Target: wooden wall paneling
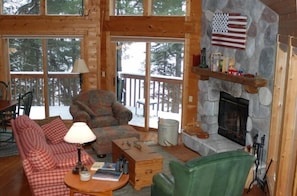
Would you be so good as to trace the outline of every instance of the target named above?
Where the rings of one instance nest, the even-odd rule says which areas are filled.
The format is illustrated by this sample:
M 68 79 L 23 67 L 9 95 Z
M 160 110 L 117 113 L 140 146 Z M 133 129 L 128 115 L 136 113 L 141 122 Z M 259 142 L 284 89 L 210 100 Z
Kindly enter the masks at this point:
M 9 54 L 8 53 L 8 43 L 7 39 L 4 39 L 1 35 L 0 44 L 0 72 L 3 74 L 0 74 L 0 80 L 6 82 L 7 84 L 10 80 L 10 73 L 9 75 L 10 69 L 8 59 Z M 9 92 L 8 97 L 9 99 L 11 95 L 11 94 Z
M 182 103 L 183 107 L 182 114 L 182 128 L 188 124 L 194 122 L 192 121 L 197 121 L 197 113 L 198 93 L 199 95 L 198 88 L 198 75 L 192 72 L 193 60 L 193 55 L 196 55 L 200 53 L 200 30 L 201 32 L 200 25 L 200 18 L 202 9 L 200 1 L 193 1 L 187 0 L 187 11 L 188 15 L 185 18 L 185 23 L 191 24 L 191 30 L 185 34 L 185 64 L 184 69 L 183 92 L 183 98 Z
M 279 26 L 279 34 L 284 35 L 286 35 L 297 36 L 296 25 L 297 27 L 297 15 L 295 12 L 294 14 L 286 15 L 284 15 L 280 16 L 279 21 L 280 21 Z
M 280 141 L 279 167 L 278 167 L 276 183 L 275 192 L 277 196 L 285 196 L 292 195 L 293 186 L 294 178 L 294 172 L 296 168 L 296 154 L 294 154 L 294 148 L 296 137 L 296 119 L 297 99 L 296 101 L 297 94 L 297 90 L 296 86 L 297 80 L 297 55 L 293 51 L 293 46 L 290 46 L 288 54 L 287 74 L 285 90 L 284 101 L 284 110 L 282 130 Z M 289 45 L 291 45 L 293 39 L 290 39 Z
M 168 17 L 146 16 L 141 17 L 137 16 L 110 16 L 110 20 L 105 22 L 103 29 L 111 32 L 111 35 L 132 36 L 163 37 L 167 37 L 184 38 L 186 31 L 190 31 L 191 29 L 185 22 L 184 17 Z
M 263 3 L 268 6 L 273 10 L 279 14 L 282 15 L 291 13 L 295 13 L 296 11 L 296 1 L 294 0 L 262 0 Z
M 267 174 L 267 182 L 270 194 L 274 196 L 275 188 L 274 190 L 276 175 L 277 171 L 279 162 L 278 161 L 279 150 L 280 138 L 282 130 L 283 118 L 283 111 L 284 107 L 283 105 L 284 99 L 284 95 L 286 79 L 286 69 L 287 65 L 288 47 L 288 36 L 284 36 L 282 41 L 279 35 L 278 40 L 276 58 L 274 84 L 273 99 L 271 115 L 271 120 L 269 136 L 269 145 L 268 149 L 267 162 L 267 167 L 272 159 L 272 162 Z
M 106 89 L 115 92 L 115 88 L 116 70 L 116 63 L 115 59 L 116 51 L 115 53 L 116 48 L 114 43 L 111 43 L 110 33 L 106 33 L 106 41 L 105 39 L 106 45 L 106 51 L 105 55 L 106 55 L 105 73 L 105 78 Z

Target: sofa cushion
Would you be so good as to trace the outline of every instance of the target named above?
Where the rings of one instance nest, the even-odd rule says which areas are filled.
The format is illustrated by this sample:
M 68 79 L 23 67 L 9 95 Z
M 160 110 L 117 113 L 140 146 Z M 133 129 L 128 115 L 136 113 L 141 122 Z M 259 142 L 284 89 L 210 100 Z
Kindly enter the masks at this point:
M 66 134 L 68 130 L 68 129 L 65 125 L 61 118 L 56 118 L 50 122 L 41 126 L 47 138 L 52 144 L 56 144 L 61 142 L 64 141 L 63 139 Z
M 32 128 L 27 128 L 26 133 L 27 133 L 25 137 L 23 138 L 27 140 L 27 143 L 30 143 L 30 149 L 28 150 L 27 157 L 31 164 L 33 168 L 33 170 L 38 170 L 36 171 L 43 170 L 48 170 L 54 168 L 56 164 L 53 154 L 47 143 L 45 139 L 43 139 L 40 135 L 36 134 L 35 135 L 35 130 Z
M 28 117 L 27 115 L 22 115 L 15 119 L 15 121 L 16 131 L 18 135 L 27 134 L 26 132 L 26 128 L 30 127 L 34 129 L 35 133 L 38 134 L 45 139 L 45 136 L 43 131 L 39 125 L 33 120 Z
M 24 128 L 19 136 L 19 139 L 21 143 L 23 152 L 27 156 L 29 151 L 35 148 L 36 148 L 36 146 L 35 142 L 38 141 L 41 143 L 38 146 L 42 145 L 47 146 L 47 144 L 46 139 L 44 135 L 40 134 L 40 130 L 38 130 L 42 128 L 39 127 L 39 129 L 36 127 L 30 127 L 30 126 Z
M 112 92 L 108 91 L 98 90 L 92 90 L 88 92 L 88 104 L 91 109 L 96 115 L 97 116 L 108 116 L 113 115 L 112 106 L 112 105 L 115 101 L 115 96 Z
M 84 103 L 78 100 L 75 101 L 75 102 L 79 107 L 80 108 L 88 113 L 91 117 L 95 117 L 96 115 L 92 109 L 90 108 Z
M 40 147 L 42 148 L 38 148 L 30 150 L 27 157 L 34 169 L 35 170 L 39 171 L 42 170 L 50 170 L 56 167 L 56 162 L 53 155 L 52 154 L 48 149 L 44 148 Z
M 56 166 L 60 168 L 65 168 L 74 167 L 76 164 L 78 160 L 78 156 L 77 151 L 76 152 L 72 152 L 61 154 L 59 154 L 55 155 L 55 159 L 57 164 Z M 81 152 L 81 162 L 85 165 L 89 165 L 93 163 L 93 160 L 88 153 L 83 150 Z
M 63 142 L 59 142 L 61 143 L 55 144 L 49 143 L 48 145 L 51 150 L 53 154 L 58 154 L 72 152 L 76 152 L 77 154 L 77 146 L 75 144 Z

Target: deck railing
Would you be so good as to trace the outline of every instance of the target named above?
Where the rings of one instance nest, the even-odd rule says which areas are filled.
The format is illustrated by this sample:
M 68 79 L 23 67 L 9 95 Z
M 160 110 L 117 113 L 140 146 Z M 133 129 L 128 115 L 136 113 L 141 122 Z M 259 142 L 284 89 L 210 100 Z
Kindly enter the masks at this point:
M 79 75 L 75 73 L 55 72 L 50 72 L 46 77 L 48 77 L 48 82 L 46 87 L 48 90 L 48 96 L 49 106 L 69 106 L 71 102 L 71 98 L 79 93 L 80 89 L 79 84 Z M 44 97 L 45 93 L 44 92 L 45 88 L 44 79 L 45 78 L 44 74 L 40 72 L 11 72 L 11 81 L 10 85 L 11 89 L 11 95 L 12 99 L 17 99 L 19 94 L 23 94 L 28 91 L 33 90 L 34 93 L 33 106 L 44 106 L 45 101 Z
M 182 94 L 182 78 L 176 77 L 160 76 L 156 76 L 152 75 L 150 78 L 150 99 L 157 102 L 157 110 L 160 111 L 175 113 L 179 113 L 181 108 Z M 119 74 L 119 78 L 122 83 L 122 89 L 117 89 L 120 91 L 125 91 L 122 94 L 122 101 L 125 105 L 133 107 L 137 107 L 136 102 L 140 99 L 144 99 L 144 84 L 145 76 L 140 74 L 123 73 L 123 72 Z
M 151 76 L 150 89 L 150 98 L 157 101 L 157 110 L 160 111 L 175 113 L 179 113 L 181 106 L 182 79 L 178 77 L 158 76 Z M 49 101 L 49 106 L 70 106 L 72 97 L 78 94 L 80 90 L 79 83 L 79 75 L 74 73 L 51 72 L 47 75 L 48 81 L 47 85 Z M 45 106 L 44 92 L 45 88 L 44 81 L 44 74 L 39 72 L 11 72 L 11 83 L 10 83 L 12 95 L 12 99 L 17 99 L 18 95 L 33 89 L 34 95 L 34 99 L 33 106 Z M 140 74 L 120 73 L 118 83 L 118 97 L 121 96 L 118 100 L 127 106 L 136 107 L 136 101 L 139 99 L 144 98 L 144 82 L 145 76 Z

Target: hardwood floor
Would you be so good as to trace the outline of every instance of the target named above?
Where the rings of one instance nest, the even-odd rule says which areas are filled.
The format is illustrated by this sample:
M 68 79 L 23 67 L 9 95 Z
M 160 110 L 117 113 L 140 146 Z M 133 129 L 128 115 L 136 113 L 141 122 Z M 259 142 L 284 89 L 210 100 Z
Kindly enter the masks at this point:
M 0 170 L 0 195 L 21 196 L 31 196 L 31 193 L 29 185 L 25 175 L 24 174 L 20 157 L 18 156 L 11 156 L 13 157 L 0 158 L 1 167 Z M 260 189 L 256 186 L 255 185 L 249 193 L 244 192 L 243 196 L 265 196 L 266 194 Z M 144 140 L 156 140 L 157 136 L 155 132 L 149 133 L 141 133 L 141 139 Z M 184 147 L 180 144 L 179 143 L 181 150 L 182 148 L 182 153 L 193 153 L 192 151 L 188 149 L 188 151 L 184 149 Z M 178 151 L 178 147 L 175 147 L 175 150 Z

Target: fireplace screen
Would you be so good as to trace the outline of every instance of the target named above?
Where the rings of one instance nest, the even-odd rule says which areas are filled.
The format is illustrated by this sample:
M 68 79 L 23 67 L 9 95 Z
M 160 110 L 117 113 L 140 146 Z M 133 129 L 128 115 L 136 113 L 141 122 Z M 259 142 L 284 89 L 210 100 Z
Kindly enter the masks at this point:
M 236 98 L 224 92 L 220 92 L 219 113 L 218 119 L 219 127 L 218 133 L 223 136 L 227 138 L 244 146 L 245 145 L 246 131 L 246 125 L 248 114 L 248 109 L 249 101 L 245 99 L 241 98 Z

